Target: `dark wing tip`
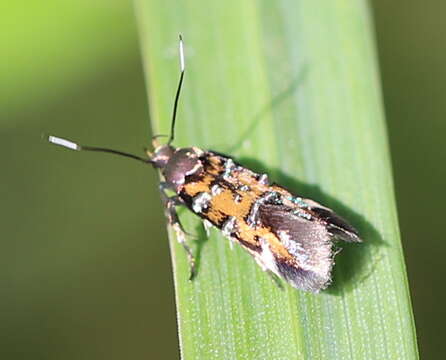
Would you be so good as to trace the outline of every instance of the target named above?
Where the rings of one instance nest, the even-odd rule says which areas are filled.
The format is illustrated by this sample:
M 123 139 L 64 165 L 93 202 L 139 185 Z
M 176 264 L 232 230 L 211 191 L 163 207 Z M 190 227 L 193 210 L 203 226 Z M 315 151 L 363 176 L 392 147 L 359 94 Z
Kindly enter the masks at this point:
M 331 210 L 326 208 L 314 207 L 310 210 L 314 212 L 323 220 L 327 223 L 327 228 L 332 235 L 336 236 L 342 240 L 348 242 L 354 242 L 359 243 L 363 241 L 359 236 L 358 231 L 341 217 L 335 213 Z

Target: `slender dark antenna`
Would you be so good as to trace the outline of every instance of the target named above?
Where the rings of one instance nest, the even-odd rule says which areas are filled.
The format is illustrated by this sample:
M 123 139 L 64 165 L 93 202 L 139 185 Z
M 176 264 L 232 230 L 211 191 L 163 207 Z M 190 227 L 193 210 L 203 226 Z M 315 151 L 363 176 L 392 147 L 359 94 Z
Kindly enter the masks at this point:
M 185 68 L 184 53 L 183 42 L 181 34 L 179 36 L 179 46 L 180 68 L 180 72 L 181 70 L 179 82 L 175 97 L 172 118 L 170 136 L 167 144 L 170 145 L 174 139 L 174 131 L 176 119 L 176 116 L 178 104 L 180 94 L 183 81 Z
M 150 159 L 143 158 L 135 155 L 120 151 L 106 148 L 87 146 L 82 146 L 73 142 L 69 140 L 50 135 L 47 138 L 50 143 L 57 145 L 76 151 L 91 151 L 104 152 L 122 156 L 130 158 L 147 163 L 151 163 Z

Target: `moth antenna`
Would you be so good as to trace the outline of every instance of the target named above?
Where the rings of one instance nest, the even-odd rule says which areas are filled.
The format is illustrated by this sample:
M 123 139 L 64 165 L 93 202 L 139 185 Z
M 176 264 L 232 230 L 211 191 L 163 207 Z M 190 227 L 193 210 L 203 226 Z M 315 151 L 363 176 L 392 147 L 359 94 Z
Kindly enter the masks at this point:
M 143 158 L 132 154 L 116 150 L 106 148 L 89 146 L 80 145 L 72 141 L 62 138 L 51 135 L 47 135 L 47 139 L 50 143 L 70 149 L 76 151 L 89 151 L 104 152 L 122 156 L 130 158 L 147 163 L 151 163 L 150 159 Z
M 184 49 L 182 36 L 183 35 L 179 34 L 179 48 L 180 70 L 180 77 L 175 97 L 172 116 L 170 136 L 168 141 L 167 144 L 170 145 L 174 139 L 174 132 L 176 119 L 177 109 L 183 81 L 185 69 Z

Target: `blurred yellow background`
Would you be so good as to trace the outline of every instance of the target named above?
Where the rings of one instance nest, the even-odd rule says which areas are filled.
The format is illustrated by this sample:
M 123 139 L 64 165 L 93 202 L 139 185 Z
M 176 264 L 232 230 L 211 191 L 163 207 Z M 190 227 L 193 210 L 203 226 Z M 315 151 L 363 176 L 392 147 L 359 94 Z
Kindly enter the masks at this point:
M 41 138 L 42 133 L 53 133 L 93 145 L 107 146 L 139 154 L 150 141 L 149 120 L 132 2 L 112 0 L 65 2 L 43 0 L 39 2 L 3 2 L 0 6 L 2 56 L 0 60 L 0 155 L 2 164 L 0 281 L 0 353 L 3 359 L 113 359 L 178 358 L 173 287 L 165 225 L 156 185 L 156 173 L 148 166 L 102 154 L 70 152 L 47 144 Z M 442 358 L 442 321 L 445 315 L 446 292 L 443 287 L 445 241 L 440 226 L 443 210 L 446 149 L 444 138 L 446 131 L 446 70 L 445 23 L 446 3 L 377 0 L 373 2 L 399 213 L 421 353 L 424 358 Z

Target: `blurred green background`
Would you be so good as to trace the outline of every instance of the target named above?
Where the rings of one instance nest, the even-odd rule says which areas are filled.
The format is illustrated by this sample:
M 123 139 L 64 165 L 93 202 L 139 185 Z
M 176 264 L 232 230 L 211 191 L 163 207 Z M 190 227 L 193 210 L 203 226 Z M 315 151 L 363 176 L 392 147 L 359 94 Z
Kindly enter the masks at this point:
M 156 185 L 156 173 L 148 166 L 102 154 L 71 152 L 45 144 L 40 135 L 49 132 L 95 145 L 111 147 L 137 153 L 150 141 L 149 119 L 133 7 L 130 1 L 109 0 L 65 2 L 43 0 L 39 2 L 3 2 L 0 6 L 2 56 L 0 60 L 0 155 L 2 162 L 0 284 L 0 354 L 2 359 L 145 359 L 154 356 L 171 359 L 178 358 L 173 287 L 165 225 Z M 374 0 L 373 4 L 400 220 L 417 327 L 421 356 L 430 359 L 444 358 L 442 330 L 446 292 L 442 287 L 444 271 L 442 265 L 446 248 L 440 227 L 443 207 L 446 151 L 444 142 L 446 106 L 444 99 L 446 83 L 446 25 L 443 18 L 445 2 L 394 1 Z

